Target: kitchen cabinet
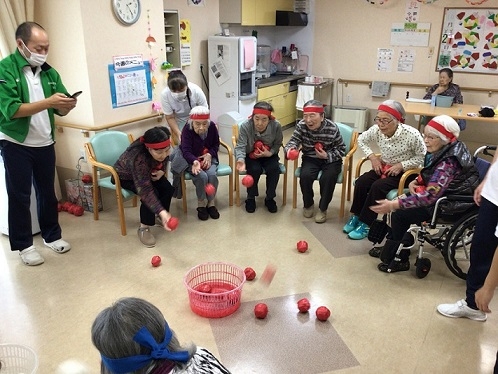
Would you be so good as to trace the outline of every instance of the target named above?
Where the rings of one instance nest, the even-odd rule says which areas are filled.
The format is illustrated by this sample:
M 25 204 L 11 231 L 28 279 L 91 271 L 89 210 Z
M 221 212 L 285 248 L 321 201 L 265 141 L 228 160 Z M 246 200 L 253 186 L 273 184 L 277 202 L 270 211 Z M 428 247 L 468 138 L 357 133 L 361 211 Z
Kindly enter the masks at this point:
M 258 89 L 258 101 L 265 101 L 271 104 L 274 109 L 274 116 L 280 123 L 283 126 L 294 123 L 296 119 L 296 107 L 295 109 L 297 95 L 297 91 L 289 91 L 290 87 L 290 82 L 286 82 Z
M 239 24 L 249 26 L 275 26 L 276 10 L 286 10 L 293 11 L 294 5 L 293 0 L 219 0 L 219 23 L 228 23 Z
M 172 64 L 174 68 L 181 68 L 180 51 L 180 39 L 179 20 L 179 16 L 177 11 L 169 10 L 164 10 L 164 24 L 165 46 L 165 57 L 166 61 Z

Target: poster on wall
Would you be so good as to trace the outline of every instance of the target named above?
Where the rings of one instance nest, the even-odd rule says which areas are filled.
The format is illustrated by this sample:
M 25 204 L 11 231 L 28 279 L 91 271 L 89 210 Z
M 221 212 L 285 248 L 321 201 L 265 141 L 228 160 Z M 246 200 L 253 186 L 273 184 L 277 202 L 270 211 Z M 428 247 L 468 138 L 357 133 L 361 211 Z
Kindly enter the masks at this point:
M 431 23 L 422 23 L 408 22 L 406 23 L 393 23 L 391 29 L 391 40 L 390 44 L 393 46 L 428 46 L 429 42 Z
M 142 66 L 135 67 L 126 69 L 116 70 L 114 64 L 108 64 L 108 70 L 110 83 L 112 107 L 115 108 L 152 100 L 152 92 L 150 72 L 150 64 L 148 61 L 144 61 Z
M 394 50 L 389 48 L 378 48 L 377 55 L 377 67 L 376 71 L 381 72 L 391 72 L 392 70 L 392 66 Z
M 436 71 L 449 67 L 455 72 L 472 73 L 498 74 L 498 8 L 445 8 L 438 53 L 438 59 L 436 67 Z
M 182 66 L 191 65 L 192 61 L 191 56 L 191 32 L 190 21 L 187 19 L 180 19 L 180 57 Z

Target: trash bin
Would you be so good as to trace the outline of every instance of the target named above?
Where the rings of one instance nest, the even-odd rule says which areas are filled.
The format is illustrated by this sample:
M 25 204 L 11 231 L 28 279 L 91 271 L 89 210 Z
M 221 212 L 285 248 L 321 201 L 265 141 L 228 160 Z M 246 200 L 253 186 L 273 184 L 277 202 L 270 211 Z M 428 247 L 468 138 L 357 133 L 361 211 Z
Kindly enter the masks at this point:
M 232 147 L 232 126 L 235 124 L 240 124 L 245 121 L 245 118 L 239 113 L 235 111 L 231 111 L 223 114 L 218 117 L 217 122 L 219 134 L 221 139 L 231 147 Z M 220 147 L 220 151 L 224 151 L 224 148 Z

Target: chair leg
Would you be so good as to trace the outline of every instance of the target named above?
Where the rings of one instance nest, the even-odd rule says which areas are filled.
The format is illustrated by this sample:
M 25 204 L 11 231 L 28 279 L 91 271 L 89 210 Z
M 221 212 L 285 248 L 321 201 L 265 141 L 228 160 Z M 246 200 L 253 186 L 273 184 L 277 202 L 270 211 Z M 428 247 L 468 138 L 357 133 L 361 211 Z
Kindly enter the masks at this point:
M 344 217 L 345 209 L 346 190 L 346 186 L 347 180 L 343 180 L 342 187 L 340 203 L 339 217 L 342 218 Z
M 187 212 L 187 204 L 186 187 L 186 183 L 185 178 L 183 173 L 182 172 L 181 179 L 182 197 L 183 212 L 186 214 Z
M 136 195 L 134 196 L 133 197 L 132 202 L 132 206 L 135 207 L 137 207 L 137 200 L 138 200 Z
M 93 210 L 94 220 L 98 220 L 99 218 L 99 213 L 98 209 L 99 205 L 98 206 L 99 198 L 99 193 L 100 191 L 96 180 L 94 177 L 93 182 L 93 192 L 92 190 L 93 198 Z
M 284 180 L 283 181 L 283 194 L 282 192 L 283 199 L 282 206 L 285 206 L 287 201 L 287 173 L 283 174 L 283 176 Z
M 124 237 L 125 236 L 127 235 L 126 224 L 124 213 L 124 205 L 122 196 L 119 190 L 117 188 L 116 190 L 116 194 L 118 206 L 119 215 L 120 217 L 121 233 Z M 97 207 L 98 209 L 98 204 Z
M 235 202 L 238 207 L 240 207 L 241 203 L 240 198 L 240 176 L 238 170 L 235 170 Z
M 347 181 L 348 187 L 347 185 L 348 190 L 347 195 L 347 201 L 351 201 L 352 179 L 352 164 L 351 162 L 348 172 Z
M 297 177 L 295 176 L 293 176 L 293 208 L 296 208 L 297 206 Z
M 229 174 L 229 206 L 233 206 L 233 182 L 234 184 L 233 177 L 233 172 L 230 176 Z

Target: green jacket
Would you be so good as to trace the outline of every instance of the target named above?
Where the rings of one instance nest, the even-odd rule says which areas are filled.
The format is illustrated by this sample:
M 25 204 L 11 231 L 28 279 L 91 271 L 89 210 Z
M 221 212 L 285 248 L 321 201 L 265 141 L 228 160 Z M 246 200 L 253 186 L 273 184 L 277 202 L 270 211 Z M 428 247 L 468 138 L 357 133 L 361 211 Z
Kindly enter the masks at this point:
M 0 132 L 1 132 L 21 143 L 25 140 L 28 135 L 31 117 L 12 118 L 19 108 L 24 103 L 30 103 L 28 86 L 22 70 L 24 67 L 29 65 L 25 58 L 20 53 L 16 48 L 16 51 L 4 59 L 0 61 Z M 62 82 L 59 73 L 46 63 L 41 68 L 40 77 L 45 97 L 49 97 L 58 92 L 68 95 L 68 93 Z M 55 139 L 55 134 L 54 113 L 58 114 L 55 109 L 49 108 L 48 113 L 52 130 L 52 138 Z

